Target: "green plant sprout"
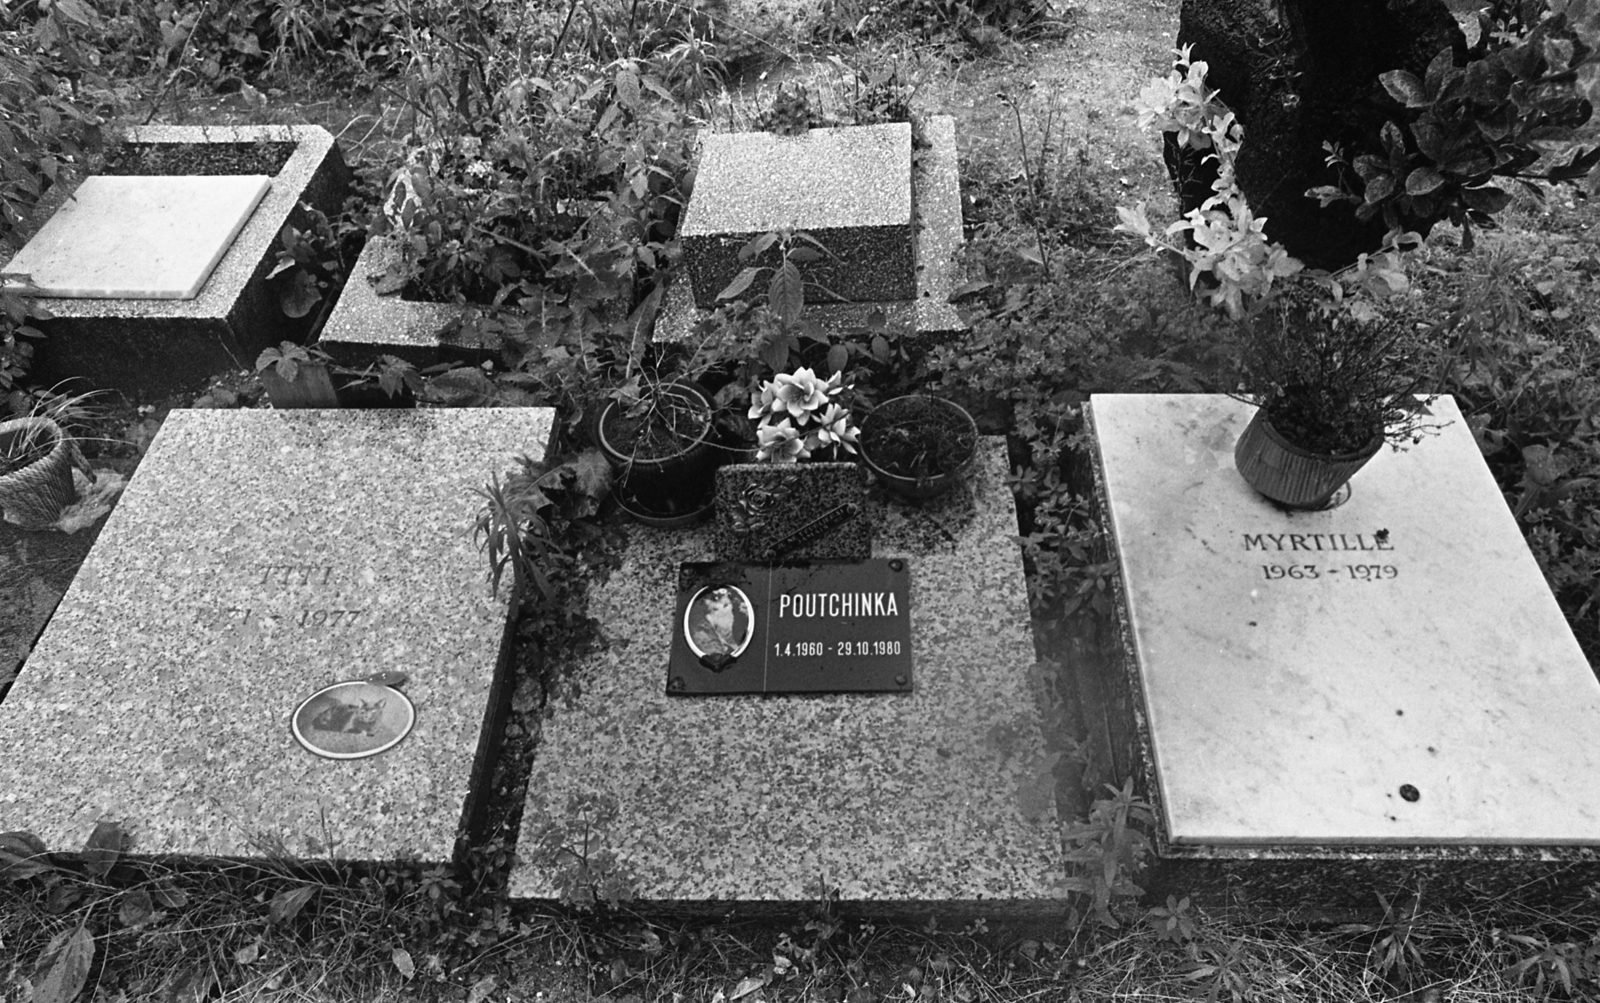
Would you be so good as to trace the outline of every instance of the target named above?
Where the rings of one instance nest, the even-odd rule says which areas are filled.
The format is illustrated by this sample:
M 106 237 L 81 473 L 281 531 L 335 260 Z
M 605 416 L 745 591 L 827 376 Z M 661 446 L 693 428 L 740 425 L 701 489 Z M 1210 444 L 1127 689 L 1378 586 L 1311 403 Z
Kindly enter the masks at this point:
M 780 250 L 780 263 L 775 266 L 746 265 L 717 295 L 718 300 L 734 299 L 744 294 L 762 271 L 772 271 L 766 293 L 767 305 L 786 327 L 797 323 L 806 301 L 805 288 L 808 284 L 821 289 L 835 300 L 841 298 L 818 283 L 808 282 L 803 278 L 799 266 L 832 257 L 827 248 L 808 233 L 787 228 L 781 228 L 752 237 L 738 252 L 738 260 L 744 262 L 756 260 L 776 244 Z

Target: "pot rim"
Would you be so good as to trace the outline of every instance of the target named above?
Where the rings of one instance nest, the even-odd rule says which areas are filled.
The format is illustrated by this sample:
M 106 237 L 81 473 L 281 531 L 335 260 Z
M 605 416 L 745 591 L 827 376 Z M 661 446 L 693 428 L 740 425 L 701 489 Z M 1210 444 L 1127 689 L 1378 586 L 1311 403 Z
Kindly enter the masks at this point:
M 1372 437 L 1362 448 L 1346 453 L 1325 453 L 1306 449 L 1291 442 L 1274 426 L 1263 407 L 1259 407 L 1252 417 L 1252 421 L 1257 421 L 1267 436 L 1284 451 L 1301 458 L 1345 462 L 1372 456 L 1381 448 L 1385 441 L 1385 437 L 1382 431 L 1375 432 Z
M 713 418 L 709 418 L 693 440 L 674 453 L 658 457 L 637 458 L 621 451 L 608 439 L 605 430 L 607 418 L 619 404 L 615 399 L 608 399 L 595 422 L 595 434 L 598 445 L 615 464 L 650 467 L 648 466 L 666 464 L 685 456 L 702 446 L 710 444 L 709 440 L 716 427 Z M 664 385 L 662 392 L 685 397 L 696 398 L 714 413 L 709 396 L 696 383 L 679 380 Z
M 30 415 L 17 418 L 0 421 L 0 434 L 32 428 L 42 429 L 52 445 L 39 459 L 4 476 L 10 476 L 26 470 L 39 463 L 43 463 L 59 452 L 68 448 L 68 437 L 66 431 L 59 424 L 49 417 L 40 415 Z
M 981 432 L 971 414 L 963 407 L 951 399 L 930 394 L 905 394 L 882 402 L 862 420 L 857 446 L 860 459 L 875 474 L 911 484 L 931 483 L 943 477 L 957 476 L 970 464 L 977 454 Z M 867 442 L 869 429 L 875 417 L 887 407 L 898 402 L 913 400 L 934 402 L 934 406 L 943 408 L 960 416 L 973 436 L 973 441 L 965 456 L 950 469 L 928 477 L 915 477 L 886 471 L 871 458 Z

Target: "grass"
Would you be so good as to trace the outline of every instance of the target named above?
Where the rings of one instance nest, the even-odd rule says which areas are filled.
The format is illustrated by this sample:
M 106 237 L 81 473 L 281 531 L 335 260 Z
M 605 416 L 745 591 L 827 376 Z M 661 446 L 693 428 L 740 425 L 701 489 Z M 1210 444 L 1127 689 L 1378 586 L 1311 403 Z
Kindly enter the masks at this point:
M 1595 999 L 1600 978 L 1600 890 L 1566 913 L 1539 912 L 1508 898 L 1386 914 L 1375 894 L 1371 914 L 1322 924 L 1160 903 L 1118 903 L 1121 927 L 1101 929 L 1074 911 L 1028 927 L 886 922 L 821 896 L 810 908 L 787 917 L 682 919 L 609 908 L 594 914 L 505 901 L 498 893 L 508 862 L 503 848 L 490 845 L 460 875 L 401 861 L 359 868 L 285 857 L 244 864 L 118 860 L 101 870 L 68 860 L 23 884 L 0 885 L 0 991 L 7 1001 L 33 998 L 28 983 L 47 944 L 85 924 L 96 935 L 85 1000 L 570 1000 L 602 993 L 617 1000 L 975 1001 L 1224 1000 L 1274 1001 Z M 1073 4 L 1067 32 L 1001 45 L 978 57 L 956 45 L 933 47 L 905 28 L 876 28 L 868 45 L 807 50 L 804 18 L 775 33 L 740 20 L 752 56 L 732 89 L 714 94 L 705 117 L 717 128 L 745 128 L 767 107 L 778 86 L 806 89 L 823 115 L 844 116 L 865 67 L 896 65 L 916 107 L 957 115 L 968 223 L 980 224 L 971 258 L 1001 284 L 1037 280 L 1022 253 L 1040 228 L 1054 235 L 1055 283 L 1035 287 L 1070 324 L 1056 332 L 1092 357 L 1141 359 L 1137 373 L 1105 365 L 1086 383 L 1058 344 L 1023 345 L 1013 354 L 1035 368 L 1003 403 L 1024 402 L 1028 421 L 1048 425 L 1077 394 L 1131 385 L 1176 390 L 1203 376 L 1211 314 L 1189 301 L 1167 273 L 1110 232 L 1116 204 L 1170 198 L 1155 147 L 1133 129 L 1129 101 L 1145 77 L 1164 68 L 1177 2 Z M 396 164 L 408 122 L 391 94 L 334 92 L 309 75 L 285 73 L 232 96 L 181 88 L 163 98 L 161 119 L 174 122 L 312 122 L 336 132 L 351 162 Z M 1428 256 L 1413 309 L 1420 323 L 1497 267 L 1502 287 L 1543 281 L 1541 253 L 1556 241 L 1578 261 L 1597 233 L 1594 209 L 1561 201 L 1544 208 L 1522 201 L 1508 214 L 1507 231 L 1471 257 Z M 1072 643 L 1060 612 L 1084 555 L 1054 565 L 1075 538 L 1068 533 L 1028 558 L 1038 635 L 1057 657 Z M 1047 484 L 1025 506 L 1025 532 L 1037 531 L 1049 514 Z M 537 745 L 537 700 L 522 711 L 523 751 Z M 506 770 L 504 802 L 519 807 L 526 770 Z M 1556 291 L 1573 303 L 1594 292 L 1584 273 Z M 130 410 L 117 437 L 136 438 L 145 416 Z M 1493 259 L 1497 245 L 1535 271 L 1525 274 Z M 1019 429 L 1003 406 L 987 418 L 991 428 Z M 145 82 L 131 89 L 149 99 L 161 90 Z

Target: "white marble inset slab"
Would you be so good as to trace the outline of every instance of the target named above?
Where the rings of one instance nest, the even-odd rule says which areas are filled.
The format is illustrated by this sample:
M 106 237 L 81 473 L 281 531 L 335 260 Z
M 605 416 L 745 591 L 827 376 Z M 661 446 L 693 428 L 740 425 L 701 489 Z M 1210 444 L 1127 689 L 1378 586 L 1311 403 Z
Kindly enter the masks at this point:
M 156 177 L 151 176 L 94 176 L 86 178 L 71 197 L 4 268 L 4 286 L 43 296 L 69 298 L 194 299 L 270 187 L 271 179 L 262 175 Z
M 1287 514 L 1252 492 L 1234 468 L 1232 450 L 1253 409 L 1226 397 L 1194 395 L 1095 395 L 1090 405 L 1124 580 L 1156 768 L 1170 841 L 1193 844 L 1363 843 L 1600 845 L 1600 685 L 1577 644 L 1452 399 L 1440 398 L 1434 409 L 1452 424 L 1402 453 L 1383 450 L 1353 478 L 1351 499 L 1332 511 Z

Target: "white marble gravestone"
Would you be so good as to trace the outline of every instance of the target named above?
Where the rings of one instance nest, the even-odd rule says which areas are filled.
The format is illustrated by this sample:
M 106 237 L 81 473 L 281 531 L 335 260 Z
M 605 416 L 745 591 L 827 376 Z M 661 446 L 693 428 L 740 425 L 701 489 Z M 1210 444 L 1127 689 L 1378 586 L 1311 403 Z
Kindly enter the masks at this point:
M 121 820 L 138 855 L 257 857 L 277 852 L 369 860 L 414 854 L 428 861 L 449 861 L 466 812 L 506 621 L 507 588 L 492 597 L 471 526 L 482 501 L 473 491 L 513 466 L 516 454 L 543 455 L 553 426 L 550 408 L 497 409 L 172 411 L 0 708 L 0 831 L 31 830 L 53 849 L 77 849 L 101 820 Z M 400 672 L 417 715 L 414 729 L 395 747 L 366 760 L 323 759 L 297 744 L 289 721 L 301 702 L 326 686 L 384 671 Z
M 49 298 L 191 299 L 196 296 L 270 187 L 272 179 L 259 175 L 203 176 L 97 176 L 88 177 L 3 270 L 4 285 Z
M 1095 395 L 1091 407 L 1167 835 L 1172 844 L 1600 845 L 1600 685 L 1575 640 L 1452 399 L 1439 398 L 1433 408 L 1448 427 L 1399 453 L 1384 449 L 1352 479 L 1350 499 L 1329 511 L 1287 513 L 1256 494 L 1234 470 L 1232 450 L 1253 409 L 1226 397 L 1193 395 Z

